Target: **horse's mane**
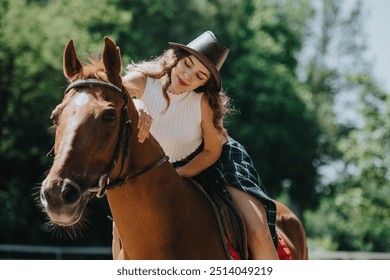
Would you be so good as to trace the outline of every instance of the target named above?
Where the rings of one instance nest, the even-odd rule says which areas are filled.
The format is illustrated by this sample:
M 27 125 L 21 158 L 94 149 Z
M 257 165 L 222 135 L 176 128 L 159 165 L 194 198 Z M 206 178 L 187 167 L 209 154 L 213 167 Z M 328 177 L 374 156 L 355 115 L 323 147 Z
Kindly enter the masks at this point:
M 108 79 L 102 59 L 97 57 L 94 57 L 90 56 L 92 57 L 88 57 L 88 62 L 84 61 L 80 61 L 83 66 L 82 71 L 77 74 L 73 79 L 75 80 L 79 80 L 84 79 L 93 78 L 108 82 Z
M 103 62 L 101 58 L 93 56 L 91 56 L 87 58 L 87 62 L 85 61 L 79 61 L 82 63 L 83 67 L 82 71 L 75 76 L 72 80 L 74 81 L 75 80 L 93 78 L 104 81 L 109 82 L 110 82 L 105 71 L 105 67 Z M 130 93 L 134 91 L 137 87 L 135 85 L 125 81 L 122 78 L 122 85 L 124 89 L 125 93 L 126 91 L 130 98 L 131 97 Z

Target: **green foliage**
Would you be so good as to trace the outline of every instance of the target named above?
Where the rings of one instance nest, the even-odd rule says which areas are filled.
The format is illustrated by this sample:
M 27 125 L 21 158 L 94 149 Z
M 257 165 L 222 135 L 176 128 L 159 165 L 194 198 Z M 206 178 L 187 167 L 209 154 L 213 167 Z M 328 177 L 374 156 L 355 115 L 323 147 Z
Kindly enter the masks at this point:
M 168 41 L 175 41 L 185 43 L 193 39 L 194 35 L 203 32 L 209 24 L 205 20 L 209 11 L 209 1 L 201 0 L 190 0 L 185 2 L 184 6 L 182 2 L 174 0 L 159 1 L 147 0 L 117 0 L 118 9 L 122 10 L 126 13 L 131 14 L 131 22 L 119 29 L 119 23 L 114 28 L 118 34 L 117 44 L 121 47 L 121 51 L 124 56 L 124 66 L 134 60 L 134 61 L 145 60 L 160 54 L 165 50 L 169 48 Z
M 234 104 L 239 112 L 229 124 L 230 133 L 244 144 L 253 158 L 268 191 L 273 197 L 282 191 L 283 186 L 288 188 L 288 192 L 294 202 L 298 202 L 296 206 L 298 213 L 306 207 L 312 207 L 316 202 L 313 190 L 316 180 L 316 170 L 312 163 L 317 158 L 316 151 L 318 130 L 312 114 L 308 109 L 301 97 L 301 92 L 305 89 L 297 82 L 296 71 L 297 63 L 296 56 L 301 48 L 303 21 L 298 21 L 290 26 L 289 21 L 299 10 L 306 14 L 308 7 L 303 0 L 295 9 L 289 11 L 283 10 L 284 2 L 276 4 L 270 1 L 255 1 L 253 13 L 247 14 L 248 22 L 240 27 L 243 36 L 233 44 L 232 51 L 231 66 L 228 70 L 226 82 L 229 93 L 233 93 Z M 243 43 L 236 46 L 237 41 Z
M 390 123 L 389 119 L 390 111 L 389 102 L 390 96 L 377 86 L 373 80 L 366 76 L 361 75 L 349 77 L 356 85 L 356 91 L 359 95 L 360 99 L 358 111 L 363 123 L 351 131 L 337 142 L 338 148 L 342 153 L 345 166 L 341 176 L 333 183 L 333 195 L 322 200 L 321 205 L 317 212 L 307 213 L 306 218 L 310 235 L 316 240 L 320 240 L 329 237 L 338 250 L 389 251 L 390 247 L 390 226 L 390 175 L 388 167 L 390 163 Z
M 361 4 L 358 0 L 349 12 L 344 12 L 342 3 L 332 0 L 326 0 L 319 9 L 321 21 L 319 30 L 313 43 L 316 47 L 313 56 L 308 58 L 305 70 L 306 76 L 305 83 L 309 90 L 304 99 L 317 110 L 317 118 L 321 131 L 319 151 L 319 163 L 325 165 L 336 162 L 343 167 L 334 179 L 326 185 L 319 184 L 316 189 L 323 194 L 320 205 L 316 211 L 308 212 L 304 215 L 308 233 L 313 245 L 327 249 L 348 250 L 386 251 L 390 249 L 389 234 L 390 214 L 389 185 L 390 176 L 388 168 L 390 162 L 389 121 L 389 94 L 380 89 L 367 70 L 370 66 L 364 59 L 365 41 L 361 29 L 363 14 Z M 354 98 L 347 110 L 355 112 L 353 121 L 339 121 L 335 109 L 337 98 L 343 94 Z M 360 61 L 358 66 L 350 61 Z

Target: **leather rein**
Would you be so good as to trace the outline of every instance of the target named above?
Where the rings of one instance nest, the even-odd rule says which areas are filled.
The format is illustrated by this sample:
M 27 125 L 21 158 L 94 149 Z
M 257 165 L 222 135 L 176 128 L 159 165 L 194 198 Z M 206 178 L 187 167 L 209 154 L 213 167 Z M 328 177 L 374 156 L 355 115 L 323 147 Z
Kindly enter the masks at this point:
M 123 89 L 109 82 L 103 81 L 96 79 L 86 79 L 73 82 L 65 89 L 65 95 L 72 89 L 81 87 L 92 86 L 97 86 L 109 88 L 119 94 L 125 102 L 121 110 L 120 121 L 120 126 L 116 148 L 110 161 L 95 187 L 90 188 L 86 191 L 96 193 L 97 198 L 102 198 L 105 194 L 107 190 L 113 189 L 122 185 L 126 182 L 134 178 L 144 174 L 151 170 L 156 168 L 170 159 L 166 155 L 146 167 L 140 171 L 130 176 L 126 175 L 120 176 L 124 167 L 128 153 L 130 138 L 132 135 L 132 124 L 128 117 L 127 106 L 129 97 L 124 91 Z M 118 161 L 121 149 L 123 152 L 123 156 L 118 178 L 112 180 L 110 176 Z M 53 155 L 53 150 L 47 155 Z

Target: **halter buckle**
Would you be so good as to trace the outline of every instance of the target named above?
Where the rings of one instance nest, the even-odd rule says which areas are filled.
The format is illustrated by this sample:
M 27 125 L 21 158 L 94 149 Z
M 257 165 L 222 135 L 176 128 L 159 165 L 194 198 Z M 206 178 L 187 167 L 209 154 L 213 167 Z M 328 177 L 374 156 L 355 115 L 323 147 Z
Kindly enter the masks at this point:
M 101 198 L 105 196 L 107 188 L 107 187 L 110 183 L 110 177 L 109 179 L 108 174 L 105 174 L 100 177 L 98 185 L 99 189 L 99 190 L 96 195 L 97 198 Z

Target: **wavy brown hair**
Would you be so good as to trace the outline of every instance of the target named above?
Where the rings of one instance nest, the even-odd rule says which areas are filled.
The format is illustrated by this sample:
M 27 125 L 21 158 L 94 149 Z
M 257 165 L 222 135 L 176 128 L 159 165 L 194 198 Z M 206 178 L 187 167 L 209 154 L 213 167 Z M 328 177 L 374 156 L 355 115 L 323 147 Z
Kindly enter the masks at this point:
M 166 51 L 161 55 L 148 61 L 143 61 L 139 63 L 132 63 L 126 68 L 127 72 L 136 71 L 141 72 L 147 76 L 156 79 L 161 79 L 163 82 L 163 89 L 162 87 L 163 96 L 167 103 L 166 107 L 162 113 L 164 113 L 168 108 L 170 104 L 170 100 L 166 90 L 170 86 L 171 82 L 170 78 L 172 69 L 175 67 L 178 61 L 190 55 L 189 53 L 181 49 L 177 49 L 173 48 Z M 218 91 L 214 78 L 210 78 L 205 85 L 193 90 L 198 93 L 204 93 L 213 112 L 213 123 L 215 127 L 223 136 L 227 137 L 227 132 L 224 126 L 223 121 L 226 114 L 230 111 L 229 106 L 229 98 L 222 89 Z

